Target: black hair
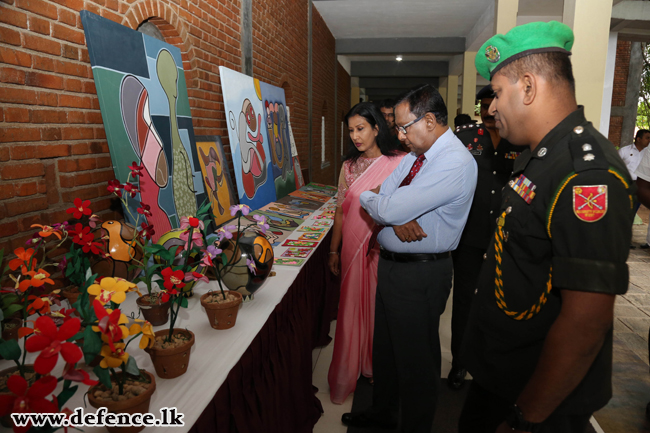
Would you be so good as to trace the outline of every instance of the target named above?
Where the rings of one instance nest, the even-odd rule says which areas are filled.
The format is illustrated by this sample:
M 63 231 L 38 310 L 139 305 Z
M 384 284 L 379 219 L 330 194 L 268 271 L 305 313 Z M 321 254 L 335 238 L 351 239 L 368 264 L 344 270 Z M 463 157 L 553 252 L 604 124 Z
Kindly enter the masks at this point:
M 544 52 L 529 55 L 516 60 L 502 68 L 498 72 L 508 77 L 511 83 L 515 83 L 528 72 L 540 75 L 550 82 L 555 84 L 564 83 L 568 86 L 569 91 L 575 96 L 575 81 L 572 69 L 571 61 L 567 53 L 557 52 Z
M 417 117 L 422 116 L 429 112 L 435 115 L 437 123 L 446 127 L 448 118 L 447 108 L 442 97 L 436 88 L 429 84 L 423 84 L 415 87 L 401 94 L 396 100 L 395 106 L 408 101 L 410 112 Z
M 454 118 L 454 127 L 457 128 L 457 127 L 471 123 L 473 123 L 473 119 L 467 114 L 463 113 L 458 115 Z
M 378 104 L 379 108 L 387 108 L 394 109 L 395 103 L 395 101 L 391 99 L 382 99 Z
M 650 133 L 650 130 L 646 129 L 639 129 L 636 134 L 635 136 L 635 140 L 641 138 L 646 133 Z
M 378 132 L 376 142 L 382 154 L 388 156 L 396 155 L 398 150 L 397 143 L 391 137 L 385 120 L 381 112 L 376 104 L 368 102 L 360 102 L 350 109 L 345 118 L 345 124 L 347 125 L 350 118 L 358 115 L 364 118 L 370 125 L 373 129 L 377 126 Z M 343 160 L 355 161 L 364 153 L 358 150 L 348 134 L 349 149 Z

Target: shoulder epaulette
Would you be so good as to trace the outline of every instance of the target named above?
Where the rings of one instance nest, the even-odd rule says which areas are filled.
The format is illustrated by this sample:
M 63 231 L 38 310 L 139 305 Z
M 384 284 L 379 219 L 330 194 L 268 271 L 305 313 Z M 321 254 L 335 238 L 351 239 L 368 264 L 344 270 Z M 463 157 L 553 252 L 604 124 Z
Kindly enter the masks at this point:
M 583 126 L 580 125 L 575 127 L 571 133 L 569 148 L 571 153 L 575 172 L 577 173 L 589 170 L 609 170 L 609 164 L 600 145 L 597 141 Z
M 469 124 L 461 125 L 455 128 L 455 134 L 458 134 L 466 131 L 478 129 L 479 125 L 475 123 L 471 123 Z

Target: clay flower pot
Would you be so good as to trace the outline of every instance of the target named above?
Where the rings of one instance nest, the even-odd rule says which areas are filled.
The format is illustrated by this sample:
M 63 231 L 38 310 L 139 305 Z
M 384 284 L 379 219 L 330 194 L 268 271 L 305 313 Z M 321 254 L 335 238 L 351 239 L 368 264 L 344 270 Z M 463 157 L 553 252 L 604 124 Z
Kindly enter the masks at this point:
M 95 396 L 96 391 L 103 391 L 107 389 L 101 383 L 90 388 L 88 394 L 88 398 L 90 405 L 97 409 L 105 407 L 109 413 L 125 413 L 129 414 L 138 413 L 148 413 L 151 397 L 156 388 L 155 376 L 147 371 L 141 370 L 150 380 L 150 385 L 143 393 L 128 399 L 120 401 L 110 401 L 99 399 Z M 135 433 L 143 430 L 146 426 L 120 427 L 111 427 L 107 426 L 106 429 L 112 433 Z M 111 386 L 118 387 L 117 383 L 113 381 Z
M 155 368 L 157 375 L 161 378 L 171 379 L 179 376 L 185 373 L 189 364 L 191 348 L 194 344 L 195 340 L 194 334 L 190 331 L 183 329 L 173 328 L 173 335 L 182 334 L 190 338 L 187 342 L 180 346 L 167 349 L 159 348 L 148 348 L 144 349 L 150 356 Z M 166 329 L 155 332 L 155 337 L 169 335 L 169 330 Z
M 78 298 L 81 294 L 77 286 L 74 287 L 72 287 L 66 288 L 61 290 L 61 295 L 66 299 L 67 299 L 72 309 L 72 304 L 74 304 L 78 299 Z
M 231 301 L 218 303 L 216 302 L 207 302 L 207 298 L 214 296 L 222 297 L 221 292 L 213 292 L 202 295 L 200 299 L 202 305 L 205 309 L 211 327 L 215 329 L 227 329 L 231 328 L 235 325 L 239 308 L 243 298 L 241 293 L 234 291 L 226 291 L 226 295 L 233 295 L 236 299 Z
M 145 295 L 135 300 L 142 313 L 144 318 L 154 326 L 162 325 L 168 322 L 169 316 L 169 310 L 171 302 L 162 303 L 158 296 L 153 299 L 157 299 L 158 303 L 151 303 L 150 299 L 150 295 Z

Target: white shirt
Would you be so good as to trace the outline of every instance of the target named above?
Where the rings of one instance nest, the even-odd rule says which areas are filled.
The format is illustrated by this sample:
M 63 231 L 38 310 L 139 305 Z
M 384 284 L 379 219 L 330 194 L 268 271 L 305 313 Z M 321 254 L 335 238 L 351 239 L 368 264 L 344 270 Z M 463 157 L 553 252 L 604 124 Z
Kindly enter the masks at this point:
M 647 148 L 641 152 L 640 162 L 637 167 L 633 176 L 635 180 L 637 176 L 646 181 L 650 182 L 650 151 L 647 151 Z M 649 229 L 649 238 L 650 236 L 650 227 Z
M 636 172 L 639 165 L 645 153 L 646 153 L 644 148 L 640 153 L 634 144 L 632 144 L 627 146 L 621 147 L 618 152 L 620 157 L 626 165 L 633 181 L 635 181 L 637 177 Z

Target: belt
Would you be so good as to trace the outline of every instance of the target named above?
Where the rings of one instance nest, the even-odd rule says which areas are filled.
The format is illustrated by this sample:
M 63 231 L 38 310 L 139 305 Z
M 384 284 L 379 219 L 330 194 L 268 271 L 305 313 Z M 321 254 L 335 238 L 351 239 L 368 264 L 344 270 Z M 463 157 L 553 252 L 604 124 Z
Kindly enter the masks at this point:
M 380 257 L 387 260 L 398 262 L 423 262 L 439 260 L 445 259 L 451 257 L 451 252 L 435 253 L 402 253 L 392 252 L 380 247 Z

